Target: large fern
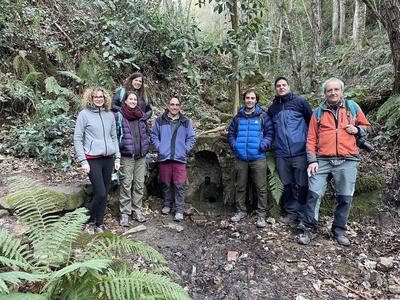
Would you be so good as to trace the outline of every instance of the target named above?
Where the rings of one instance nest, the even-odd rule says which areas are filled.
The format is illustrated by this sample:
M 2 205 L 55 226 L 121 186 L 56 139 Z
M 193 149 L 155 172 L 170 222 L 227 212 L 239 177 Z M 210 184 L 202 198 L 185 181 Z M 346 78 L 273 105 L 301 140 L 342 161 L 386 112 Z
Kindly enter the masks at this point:
M 267 164 L 268 172 L 268 183 L 270 191 L 273 197 L 277 204 L 279 204 L 283 191 L 283 185 L 280 179 L 278 172 L 276 168 L 276 165 L 274 157 L 272 155 L 268 155 L 266 160 Z
M 0 289 L 0 293 L 10 293 L 25 281 L 35 282 L 40 281 L 43 295 L 50 299 L 183 299 L 189 299 L 188 293 L 171 279 L 173 272 L 161 265 L 166 262 L 161 254 L 147 244 L 124 237 L 120 237 L 109 233 L 94 236 L 89 239 L 89 243 L 81 248 L 78 241 L 83 226 L 87 219 L 86 209 L 81 208 L 61 216 L 57 215 L 55 200 L 50 193 L 33 180 L 15 177 L 8 181 L 12 194 L 7 196 L 18 202 L 14 213 L 25 228 L 29 244 L 24 244 L 22 240 L 11 236 L 8 232 L 0 231 Z M 124 258 L 129 256 L 139 258 L 134 270 Z M 14 299 L 24 299 L 22 294 L 12 293 Z M 20 271 L 15 271 L 16 266 Z
M 378 121 L 384 121 L 384 124 L 387 129 L 392 129 L 397 128 L 400 124 L 400 95 L 393 95 L 387 100 L 386 101 L 379 109 L 376 116 Z

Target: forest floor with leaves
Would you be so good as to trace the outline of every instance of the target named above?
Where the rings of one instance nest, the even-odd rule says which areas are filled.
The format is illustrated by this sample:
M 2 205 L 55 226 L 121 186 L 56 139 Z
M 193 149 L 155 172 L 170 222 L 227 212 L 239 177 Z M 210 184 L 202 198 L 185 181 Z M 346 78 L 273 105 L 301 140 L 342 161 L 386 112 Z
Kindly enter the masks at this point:
M 206 214 L 196 213 L 190 216 L 186 216 L 183 222 L 174 222 L 172 215 L 165 216 L 160 213 L 161 198 L 151 197 L 145 201 L 147 222 L 142 225 L 132 220 L 130 229 L 120 227 L 117 219 L 112 217 L 109 212 L 106 216 L 106 228 L 117 234 L 122 234 L 148 243 L 164 255 L 170 268 L 180 276 L 180 284 L 186 288 L 194 299 L 298 299 L 400 299 L 400 210 L 392 207 L 381 207 L 378 216 L 362 223 L 349 220 L 349 236 L 352 242 L 350 247 L 340 246 L 329 234 L 331 217 L 321 217 L 318 237 L 308 246 L 298 245 L 295 239 L 299 232 L 293 227 L 277 224 L 272 218 L 266 228 L 260 229 L 255 227 L 256 216 L 252 215 L 238 224 L 228 222 L 230 213 Z M 73 185 L 88 180 L 76 172 L 62 173 L 46 171 L 34 162 L 27 160 L 6 160 L 0 160 L 0 166 L 3 172 L 3 178 L 19 174 L 32 177 L 51 184 L 63 183 Z M 13 217 L 4 215 L 0 220 L 0 227 L 12 229 L 13 226 L 18 226 Z M 0 197 L 7 192 L 3 187 L 0 191 Z

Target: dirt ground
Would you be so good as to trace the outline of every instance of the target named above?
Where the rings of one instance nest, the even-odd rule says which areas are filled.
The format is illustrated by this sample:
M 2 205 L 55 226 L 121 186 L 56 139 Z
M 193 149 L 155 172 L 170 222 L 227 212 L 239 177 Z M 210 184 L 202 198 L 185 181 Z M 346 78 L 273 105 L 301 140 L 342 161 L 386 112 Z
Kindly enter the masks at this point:
M 299 232 L 294 228 L 275 223 L 272 219 L 264 230 L 255 227 L 256 216 L 251 216 L 238 224 L 228 223 L 229 213 L 203 215 L 196 213 L 191 216 L 186 216 L 183 222 L 177 223 L 173 221 L 172 215 L 164 216 L 159 213 L 161 199 L 152 197 L 146 200 L 146 230 L 130 235 L 134 238 L 147 242 L 164 255 L 168 262 L 169 267 L 180 275 L 180 282 L 189 292 L 193 299 L 297 299 L 400 299 L 400 209 L 389 208 L 380 212 L 379 219 L 371 219 L 366 223 L 349 222 L 349 235 L 352 242 L 350 247 L 339 246 L 329 235 L 331 217 L 323 217 L 320 222 L 318 238 L 308 246 L 303 246 L 296 243 L 295 239 Z M 3 174 L 2 181 L 10 174 L 31 174 L 45 182 L 52 183 L 75 184 L 87 180 L 75 172 L 60 174 L 50 172 L 39 172 L 39 168 L 34 164 L 21 161 L 15 162 L 2 160 L 0 164 Z M 108 214 L 106 218 L 106 227 L 117 234 L 122 234 L 128 230 L 120 227 L 117 220 Z M 13 222 L 12 217 L 0 217 L 0 227 L 9 227 Z M 0 196 L 4 195 L 7 191 L 4 185 L 0 185 Z M 131 221 L 131 228 L 140 225 L 135 221 Z

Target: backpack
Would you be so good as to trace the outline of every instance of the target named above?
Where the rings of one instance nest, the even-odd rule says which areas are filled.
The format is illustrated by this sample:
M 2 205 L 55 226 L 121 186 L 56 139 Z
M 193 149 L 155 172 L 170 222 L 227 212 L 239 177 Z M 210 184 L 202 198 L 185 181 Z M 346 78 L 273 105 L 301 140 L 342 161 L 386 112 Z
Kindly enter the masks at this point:
M 117 136 L 119 143 L 121 143 L 123 135 L 123 131 L 122 124 L 123 117 L 121 112 L 117 112 L 118 116 L 117 125 Z
M 357 111 L 355 103 L 353 100 L 345 100 L 346 115 L 349 122 L 350 122 L 350 118 L 349 111 L 352 114 L 355 124 L 357 123 Z M 318 128 L 319 128 L 321 119 L 323 112 L 322 108 L 319 106 L 318 106 L 315 112 L 318 124 Z

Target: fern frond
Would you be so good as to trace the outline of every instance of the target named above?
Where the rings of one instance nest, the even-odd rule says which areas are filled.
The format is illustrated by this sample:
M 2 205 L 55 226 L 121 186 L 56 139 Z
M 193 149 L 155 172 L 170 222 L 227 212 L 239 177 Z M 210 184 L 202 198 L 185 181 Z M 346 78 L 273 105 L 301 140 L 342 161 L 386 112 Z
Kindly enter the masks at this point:
M 387 100 L 385 102 L 379 109 L 376 116 L 377 116 L 377 121 L 380 121 L 385 120 L 385 127 L 389 129 L 395 128 L 399 126 L 400 124 L 400 95 L 393 95 Z
M 40 185 L 37 181 L 28 177 L 22 176 L 13 176 L 9 178 L 8 178 L 6 183 L 7 187 L 12 191 L 10 192 L 19 192 L 25 190 L 29 190 L 36 187 L 39 187 Z
M 136 271 L 129 272 L 125 270 L 118 272 L 111 270 L 107 274 L 107 276 L 101 278 L 98 284 L 95 288 L 99 294 L 99 298 L 105 296 L 109 299 L 118 300 L 140 299 L 150 297 L 154 297 L 154 299 L 183 300 L 191 299 L 188 294 L 182 287 L 167 278 L 159 275 L 151 274 L 147 274 L 142 272 Z
M 82 227 L 86 222 L 88 218 L 86 208 L 79 208 L 74 211 L 67 213 L 49 226 L 47 231 L 40 241 L 41 242 L 35 244 L 35 256 L 45 259 L 49 263 L 59 265 L 66 261 L 66 259 L 70 256 L 72 243 L 75 242 L 81 233 Z
M 15 292 L 17 293 L 12 293 L 5 295 L 0 295 L 0 300 L 48 300 L 49 298 L 47 296 L 43 295 L 28 293 L 19 293 Z
M 27 259 L 31 256 L 29 256 L 29 252 L 26 248 L 26 246 L 22 244 L 22 240 L 13 236 L 4 229 L 0 229 L 0 266 L 12 267 L 10 266 L 21 268 L 25 270 L 31 270 L 32 268 Z
M 276 168 L 276 165 L 274 157 L 269 155 L 266 160 L 267 164 L 268 171 L 268 181 L 269 189 L 271 193 L 272 197 L 273 197 L 277 204 L 279 204 L 283 191 L 283 186 Z
M 3 293 L 9 293 L 8 286 L 7 288 L 6 282 L 13 284 L 21 284 L 22 280 L 30 281 L 33 282 L 40 281 L 44 280 L 47 276 L 46 275 L 34 274 L 27 273 L 25 272 L 14 271 L 12 272 L 6 272 L 0 273 L 0 294 Z
M 175 280 L 179 279 L 179 275 L 168 267 L 164 266 L 163 266 L 148 270 L 150 273 L 165 276 L 163 277 L 167 277 L 173 280 Z
M 165 263 L 165 259 L 160 253 L 150 246 L 142 242 L 128 238 L 114 235 L 110 237 L 108 236 L 98 236 L 89 244 L 89 248 L 86 252 L 90 258 L 112 258 L 126 254 L 132 254 L 137 255 L 143 259 L 152 261 L 158 263 Z
M 57 73 L 66 77 L 68 77 L 72 79 L 78 83 L 81 83 L 83 81 L 77 74 L 72 71 L 71 71 L 65 70 L 67 71 L 58 71 Z
M 93 294 L 92 289 L 94 284 L 97 282 L 101 272 L 110 266 L 112 260 L 104 259 L 94 259 L 81 262 L 76 262 L 61 269 L 51 274 L 48 283 L 42 288 L 45 290 L 53 297 L 50 298 L 60 298 L 55 296 L 64 293 L 69 296 L 71 290 L 72 291 L 79 292 L 80 295 L 87 294 Z M 84 297 L 76 299 L 89 299 L 89 297 Z M 88 293 L 89 290 L 92 293 Z
M 47 93 L 51 93 L 57 95 L 66 95 L 70 96 L 75 97 L 75 94 L 70 89 L 66 88 L 60 86 L 55 77 L 51 76 L 45 79 L 45 88 Z
M 6 197 L 12 197 L 18 203 L 15 212 L 17 218 L 27 229 L 28 235 L 31 241 L 38 242 L 42 241 L 47 232 L 49 231 L 50 225 L 58 220 L 56 204 L 57 202 L 50 190 L 42 188 L 36 188 L 38 189 L 26 190 L 9 195 Z

